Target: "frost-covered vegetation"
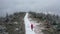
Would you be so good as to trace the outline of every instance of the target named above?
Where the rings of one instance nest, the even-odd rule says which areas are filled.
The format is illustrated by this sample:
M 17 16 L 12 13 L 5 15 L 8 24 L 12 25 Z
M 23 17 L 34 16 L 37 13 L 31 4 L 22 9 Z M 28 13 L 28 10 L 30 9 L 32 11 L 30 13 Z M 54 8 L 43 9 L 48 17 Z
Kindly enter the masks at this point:
M 18 12 L 20 13 L 15 13 L 11 15 L 8 15 L 7 13 L 6 17 L 2 18 L 1 16 L 0 20 L 0 34 L 25 34 L 25 27 L 24 20 L 23 20 L 26 13 L 24 12 Z
M 41 13 L 29 12 L 30 15 L 32 15 L 28 17 L 33 18 L 34 21 L 34 18 L 38 18 L 35 20 L 37 20 L 39 24 L 39 21 L 40 21 L 44 24 L 45 28 L 45 29 L 41 31 L 45 34 L 60 34 L 60 16 L 56 15 L 47 14 Z M 38 20 L 37 19 L 38 19 L 40 20 Z

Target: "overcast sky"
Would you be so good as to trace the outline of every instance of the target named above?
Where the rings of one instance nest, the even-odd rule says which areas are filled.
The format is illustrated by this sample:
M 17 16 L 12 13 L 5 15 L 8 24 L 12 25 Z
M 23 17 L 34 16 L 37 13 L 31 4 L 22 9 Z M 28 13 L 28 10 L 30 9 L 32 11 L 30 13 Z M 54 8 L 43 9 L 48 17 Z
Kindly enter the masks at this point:
M 36 11 L 39 12 L 41 9 L 44 13 L 46 11 L 51 12 L 55 12 L 53 13 L 59 14 L 60 12 L 60 0 L 0 0 L 0 16 L 4 16 L 6 13 L 7 12 L 10 14 L 15 12 L 18 11 L 26 11 L 31 10 L 36 12 Z M 39 11 L 38 11 L 38 10 L 39 10 Z

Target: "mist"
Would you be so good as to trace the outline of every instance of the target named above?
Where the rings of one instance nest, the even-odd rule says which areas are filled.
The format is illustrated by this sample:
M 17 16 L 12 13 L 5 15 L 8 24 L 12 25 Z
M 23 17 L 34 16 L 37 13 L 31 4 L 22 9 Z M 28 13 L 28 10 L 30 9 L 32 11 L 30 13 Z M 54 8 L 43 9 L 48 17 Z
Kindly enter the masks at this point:
M 23 11 L 24 12 L 32 11 L 37 12 L 50 12 L 56 14 L 58 14 L 59 16 L 60 10 L 60 3 L 59 5 L 60 1 L 60 0 L 0 0 L 0 16 L 5 16 L 7 14 L 5 13 L 12 14 L 15 12 Z

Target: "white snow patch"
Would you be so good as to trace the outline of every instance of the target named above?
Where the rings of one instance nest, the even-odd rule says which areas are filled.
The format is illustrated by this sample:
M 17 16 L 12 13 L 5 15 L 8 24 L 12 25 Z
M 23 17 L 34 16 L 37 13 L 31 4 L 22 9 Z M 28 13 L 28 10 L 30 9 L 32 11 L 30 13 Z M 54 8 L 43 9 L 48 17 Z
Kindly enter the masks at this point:
M 27 12 L 24 19 L 25 23 L 26 34 L 35 34 L 35 32 L 31 30 L 30 26 L 31 24 L 31 23 L 28 18 L 28 14 Z

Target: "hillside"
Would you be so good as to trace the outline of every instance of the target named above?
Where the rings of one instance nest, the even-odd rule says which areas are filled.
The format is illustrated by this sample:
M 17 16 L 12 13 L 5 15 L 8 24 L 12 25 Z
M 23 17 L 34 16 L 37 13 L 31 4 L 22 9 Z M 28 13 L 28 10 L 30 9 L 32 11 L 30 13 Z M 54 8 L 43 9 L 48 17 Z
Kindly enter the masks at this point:
M 11 15 L 8 16 L 8 13 L 6 17 L 2 18 L 0 18 L 0 34 L 25 34 L 25 26 L 24 21 L 24 17 L 26 13 L 24 12 L 18 12 L 20 13 L 15 13 Z
M 41 27 L 44 27 L 44 29 L 42 29 L 42 31 L 44 34 L 60 34 L 60 16 L 57 15 L 51 15 L 51 14 L 35 13 L 35 12 L 29 12 L 30 15 L 29 15 L 29 18 L 31 18 L 34 21 L 38 23 L 42 23 L 43 24 L 37 25 L 37 28 L 39 27 L 39 29 L 41 29 Z M 41 25 L 42 25 L 42 26 Z M 41 27 L 40 26 L 41 26 Z M 40 34 L 40 33 L 39 34 Z

